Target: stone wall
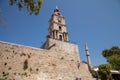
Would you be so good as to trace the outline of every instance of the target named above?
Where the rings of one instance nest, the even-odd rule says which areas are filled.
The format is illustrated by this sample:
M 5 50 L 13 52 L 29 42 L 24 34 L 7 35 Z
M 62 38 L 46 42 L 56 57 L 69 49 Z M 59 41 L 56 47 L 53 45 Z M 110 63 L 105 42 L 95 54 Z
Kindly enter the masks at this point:
M 83 68 L 81 65 L 81 63 L 77 62 L 73 59 L 71 59 L 71 55 L 70 57 L 66 52 L 54 50 L 47 50 L 36 48 L 24 46 L 21 45 L 8 43 L 4 42 L 0 42 L 0 79 L 4 79 L 6 78 L 8 80 L 76 80 L 77 77 L 82 78 L 83 76 L 84 80 L 92 80 L 88 69 L 85 68 L 88 68 L 86 67 L 84 68 L 84 66 L 87 66 L 88 65 L 83 63 Z M 87 79 L 85 79 L 85 74 L 87 77 Z M 80 68 L 79 66 L 80 63 Z
M 76 44 L 71 43 L 57 40 L 49 38 L 48 38 L 43 47 L 41 48 L 46 49 L 47 49 L 55 51 L 64 52 L 65 55 L 69 56 L 69 58 L 70 58 L 77 62 L 80 62 L 80 58 L 79 54 L 78 45 Z

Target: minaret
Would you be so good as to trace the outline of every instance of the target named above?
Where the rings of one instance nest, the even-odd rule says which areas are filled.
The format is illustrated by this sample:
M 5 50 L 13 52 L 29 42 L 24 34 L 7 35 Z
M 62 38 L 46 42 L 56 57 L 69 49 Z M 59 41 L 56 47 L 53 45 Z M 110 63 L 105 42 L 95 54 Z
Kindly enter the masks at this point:
M 91 63 L 90 56 L 87 44 L 86 42 L 85 47 L 86 55 L 89 68 L 91 69 Z
M 57 6 L 54 10 L 54 11 L 49 21 L 49 25 L 47 38 L 51 38 L 56 40 L 65 41 L 63 42 L 68 42 L 68 34 L 66 28 L 65 18 L 62 16 Z

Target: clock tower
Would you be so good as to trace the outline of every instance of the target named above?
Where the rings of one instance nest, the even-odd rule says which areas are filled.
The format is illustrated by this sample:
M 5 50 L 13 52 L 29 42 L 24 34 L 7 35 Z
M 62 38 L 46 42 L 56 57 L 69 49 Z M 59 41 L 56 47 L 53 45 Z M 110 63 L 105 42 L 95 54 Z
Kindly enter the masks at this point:
M 53 12 L 49 21 L 48 33 L 46 37 L 47 38 L 45 43 L 43 44 L 41 48 L 44 49 L 55 51 L 62 52 L 66 53 L 66 55 L 69 55 L 69 60 L 75 60 L 76 62 L 80 60 L 79 58 L 79 54 L 78 45 L 73 43 L 70 43 L 68 38 L 68 34 L 65 20 L 65 17 L 61 15 L 60 11 L 59 11 L 58 7 L 56 7 Z M 61 54 L 63 53 L 59 54 L 57 55 L 63 55 Z M 67 57 L 66 59 L 68 59 Z
M 56 7 L 49 21 L 49 25 L 47 38 L 51 38 L 56 40 L 65 41 L 63 42 L 68 42 L 68 34 L 66 28 L 65 19 L 61 14 L 58 8 Z

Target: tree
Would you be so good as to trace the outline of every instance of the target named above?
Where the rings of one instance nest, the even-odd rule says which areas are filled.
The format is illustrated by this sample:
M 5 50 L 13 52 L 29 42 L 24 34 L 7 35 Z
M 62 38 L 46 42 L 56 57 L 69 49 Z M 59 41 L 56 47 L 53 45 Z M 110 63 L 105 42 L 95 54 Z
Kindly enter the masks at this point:
M 120 48 L 117 46 L 113 46 L 112 48 L 103 50 L 102 53 L 102 54 L 104 57 L 108 57 L 114 55 L 120 55 Z
M 30 14 L 35 14 L 36 16 L 39 12 L 42 4 L 42 0 L 9 0 L 9 4 L 12 5 L 17 5 L 18 9 L 21 10 L 22 8 L 26 8 L 27 10 Z
M 18 9 L 21 10 L 22 8 L 26 8 L 27 10 L 30 14 L 30 15 L 33 14 L 38 15 L 42 5 L 42 2 L 44 1 L 40 0 L 9 0 L 9 4 L 12 5 L 10 6 L 17 5 Z M 0 25 L 5 26 L 6 26 L 5 22 L 1 20 L 0 21 Z M 0 10 L 0 17 L 2 15 Z
M 112 69 L 119 70 L 120 70 L 120 48 L 117 46 L 113 46 L 112 48 L 103 50 L 102 53 L 102 55 L 107 59 L 107 63 L 108 61 L 112 67 Z
M 99 68 L 98 66 L 99 70 L 98 73 L 100 78 L 102 79 L 100 80 L 108 80 L 106 79 L 112 80 L 112 75 L 110 71 L 111 67 L 109 64 L 101 64 L 100 66 L 99 64 Z
M 120 55 L 115 55 L 108 57 L 107 60 L 111 65 L 113 69 L 118 70 L 120 70 Z

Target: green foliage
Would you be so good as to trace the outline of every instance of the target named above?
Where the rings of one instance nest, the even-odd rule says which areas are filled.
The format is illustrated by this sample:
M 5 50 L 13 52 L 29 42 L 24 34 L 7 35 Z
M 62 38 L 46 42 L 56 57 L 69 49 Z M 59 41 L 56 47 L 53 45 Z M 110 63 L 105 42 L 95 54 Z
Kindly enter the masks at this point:
M 112 80 L 112 76 L 110 71 L 111 67 L 110 65 L 106 64 L 102 64 L 98 67 L 99 69 L 98 73 L 100 78 L 105 80 L 110 79 L 108 80 Z
M 103 50 L 102 53 L 103 56 L 105 57 L 112 67 L 112 69 L 119 70 L 120 70 L 120 48 L 117 46 L 113 46 L 112 48 Z
M 120 48 L 117 46 L 113 46 L 112 48 L 103 50 L 102 53 L 102 54 L 104 57 L 108 57 L 114 55 L 120 55 Z
M 0 80 L 8 80 L 8 77 L 9 73 L 3 72 L 3 74 L 0 78 Z
M 11 5 L 15 5 L 13 4 L 17 5 L 18 9 L 21 10 L 22 8 L 26 8 L 27 10 L 30 14 L 35 14 L 36 16 L 39 12 L 42 4 L 42 0 L 9 0 L 9 4 Z
M 28 67 L 28 60 L 26 60 L 24 61 L 24 65 L 23 69 L 26 70 Z
M 96 78 L 98 77 L 97 72 L 93 71 L 92 70 L 92 75 L 95 79 Z
M 108 57 L 107 60 L 111 65 L 113 69 L 118 70 L 120 70 L 120 55 L 115 55 Z
M 8 76 L 10 74 L 8 73 L 4 73 L 3 76 L 4 77 Z

